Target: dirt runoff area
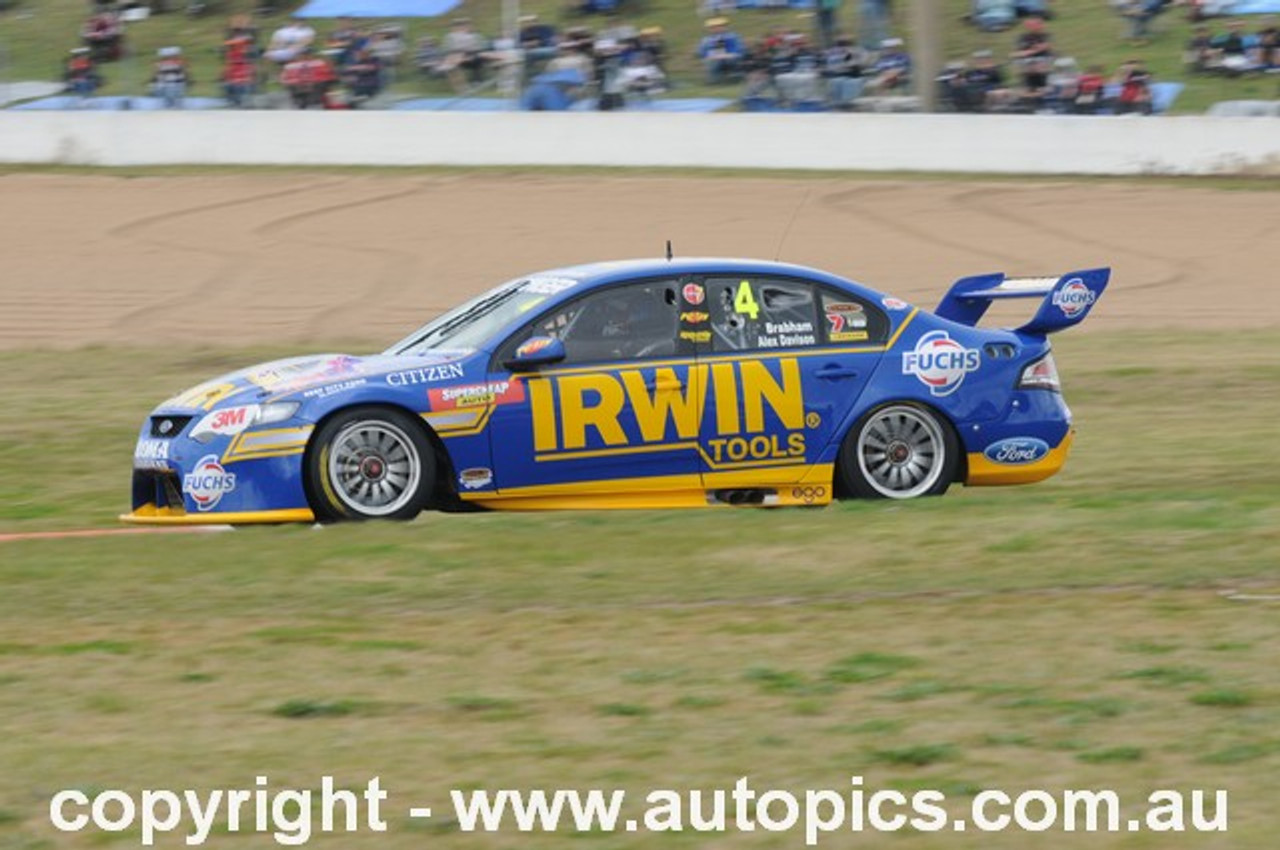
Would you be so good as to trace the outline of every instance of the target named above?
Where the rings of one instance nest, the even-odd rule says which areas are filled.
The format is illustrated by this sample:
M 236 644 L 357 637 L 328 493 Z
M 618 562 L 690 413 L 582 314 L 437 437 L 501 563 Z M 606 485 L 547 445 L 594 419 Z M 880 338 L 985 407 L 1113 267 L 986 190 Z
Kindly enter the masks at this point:
M 1251 328 L 1280 326 L 1280 224 L 1275 193 L 1121 183 L 916 181 L 469 173 L 352 175 L 320 172 L 133 177 L 22 173 L 0 176 L 0 221 L 4 221 L 5 266 L 0 293 L 0 348 L 59 348 L 95 345 L 226 346 L 257 343 L 322 344 L 354 340 L 391 342 L 445 308 L 516 275 L 581 261 L 662 255 L 667 238 L 681 255 L 775 258 L 826 268 L 931 308 L 956 276 L 992 271 L 1038 276 L 1109 264 L 1114 270 L 1111 288 L 1089 328 Z

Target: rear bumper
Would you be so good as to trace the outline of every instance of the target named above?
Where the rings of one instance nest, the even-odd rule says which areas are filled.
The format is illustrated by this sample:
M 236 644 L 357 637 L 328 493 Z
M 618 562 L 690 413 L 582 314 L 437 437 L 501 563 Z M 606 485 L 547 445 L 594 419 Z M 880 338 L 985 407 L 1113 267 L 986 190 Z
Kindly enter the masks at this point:
M 1046 479 L 1057 473 L 1066 461 L 1074 436 L 1074 430 L 1067 433 L 1058 446 L 1051 449 L 1045 456 L 1034 462 L 1016 465 L 1008 465 L 991 460 L 982 452 L 968 454 L 968 475 L 965 484 L 976 486 L 991 486 L 1035 483 Z

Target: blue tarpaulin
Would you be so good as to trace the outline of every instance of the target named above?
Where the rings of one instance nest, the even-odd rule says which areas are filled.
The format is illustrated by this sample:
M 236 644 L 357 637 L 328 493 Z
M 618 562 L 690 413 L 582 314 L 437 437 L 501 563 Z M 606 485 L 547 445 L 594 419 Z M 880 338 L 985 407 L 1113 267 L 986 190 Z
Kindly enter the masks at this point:
M 1261 14 L 1273 14 L 1280 13 L 1280 0 L 1208 0 L 1201 9 L 1207 14 L 1226 15 Z
M 447 14 L 459 6 L 462 0 L 312 0 L 294 13 L 296 17 L 313 18 L 390 18 L 435 17 Z

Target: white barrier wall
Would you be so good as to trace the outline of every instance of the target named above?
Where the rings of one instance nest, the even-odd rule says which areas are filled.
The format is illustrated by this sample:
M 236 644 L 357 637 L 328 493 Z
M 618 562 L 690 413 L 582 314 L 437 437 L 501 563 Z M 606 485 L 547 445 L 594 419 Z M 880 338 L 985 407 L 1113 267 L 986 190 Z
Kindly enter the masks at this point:
M 257 112 L 64 112 L 0 111 L 0 162 L 106 166 L 196 164 L 372 165 L 377 166 L 444 165 L 637 166 L 1122 175 L 1151 174 L 1280 174 L 1280 119 L 1187 117 L 1150 118 L 1018 116 L 785 114 L 326 112 L 267 111 Z

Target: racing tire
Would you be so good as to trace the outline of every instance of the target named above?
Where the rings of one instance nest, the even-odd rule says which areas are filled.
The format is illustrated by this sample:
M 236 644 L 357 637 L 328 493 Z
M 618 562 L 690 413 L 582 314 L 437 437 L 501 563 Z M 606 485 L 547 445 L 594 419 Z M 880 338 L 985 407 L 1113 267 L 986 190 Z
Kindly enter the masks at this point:
M 906 499 L 943 494 L 955 478 L 960 466 L 960 446 L 951 426 L 936 413 L 924 405 L 902 402 L 885 405 L 869 412 L 854 425 L 844 439 L 838 459 L 839 473 L 846 492 L 856 497 L 882 499 Z
M 324 422 L 315 435 L 304 461 L 306 491 L 313 510 L 319 522 L 379 519 L 406 520 L 414 518 L 430 500 L 436 479 L 436 455 L 421 424 L 412 417 L 398 410 L 378 407 L 358 407 L 343 411 Z

